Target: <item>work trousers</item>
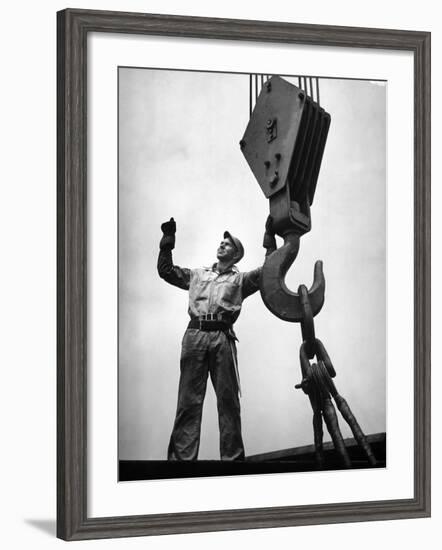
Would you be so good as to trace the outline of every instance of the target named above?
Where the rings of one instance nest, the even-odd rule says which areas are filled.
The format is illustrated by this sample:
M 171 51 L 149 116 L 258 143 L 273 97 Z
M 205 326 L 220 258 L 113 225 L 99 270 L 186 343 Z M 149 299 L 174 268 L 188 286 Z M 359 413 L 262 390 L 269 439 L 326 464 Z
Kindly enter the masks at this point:
M 180 366 L 180 377 L 176 417 L 168 449 L 168 460 L 196 460 L 198 456 L 203 403 L 206 391 L 208 375 L 209 374 L 216 394 L 220 436 L 220 452 L 221 460 L 244 460 L 244 450 L 241 432 L 240 405 L 238 393 L 238 384 L 233 356 L 236 350 L 234 341 L 223 331 L 202 331 L 198 329 L 187 329 L 183 339 Z

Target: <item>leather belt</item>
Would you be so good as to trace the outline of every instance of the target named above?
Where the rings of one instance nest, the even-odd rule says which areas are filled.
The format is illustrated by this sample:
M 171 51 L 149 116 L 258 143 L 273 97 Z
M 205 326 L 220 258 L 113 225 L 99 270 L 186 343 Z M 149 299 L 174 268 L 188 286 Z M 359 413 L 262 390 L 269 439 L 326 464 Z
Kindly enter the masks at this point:
M 221 316 L 217 314 L 208 314 L 196 318 L 192 318 L 189 323 L 187 328 L 195 328 L 204 331 L 228 331 L 232 327 L 232 323 L 226 320 L 222 320 Z

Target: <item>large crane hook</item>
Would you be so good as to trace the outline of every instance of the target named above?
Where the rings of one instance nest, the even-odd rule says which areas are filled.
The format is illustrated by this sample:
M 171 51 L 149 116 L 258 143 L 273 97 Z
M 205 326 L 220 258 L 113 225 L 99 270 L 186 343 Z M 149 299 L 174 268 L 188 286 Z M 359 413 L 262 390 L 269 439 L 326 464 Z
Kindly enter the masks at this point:
M 277 76 L 273 76 L 264 83 L 243 138 L 240 142 L 241 149 L 264 194 L 269 200 L 270 214 L 275 232 L 284 239 L 284 244 L 267 257 L 262 270 L 260 286 L 261 295 L 266 306 L 277 317 L 290 322 L 300 322 L 305 315 L 301 296 L 289 290 L 284 281 L 286 273 L 296 258 L 299 250 L 300 237 L 311 229 L 310 205 L 312 205 L 323 154 L 330 124 L 330 116 L 302 89 Z M 324 304 L 325 282 L 321 261 L 317 261 L 314 268 L 314 281 L 308 292 L 312 312 L 315 316 Z
M 296 258 L 299 247 L 300 236 L 294 233 L 290 233 L 285 236 L 284 244 L 269 256 L 265 262 L 261 274 L 260 288 L 262 299 L 269 310 L 276 316 L 285 321 L 294 322 L 301 322 L 304 317 L 304 306 L 302 296 L 289 290 L 284 281 L 286 273 Z M 317 260 L 314 267 L 314 280 L 308 292 L 308 296 L 313 316 L 320 312 L 324 303 L 325 287 L 325 279 L 323 273 L 322 260 Z

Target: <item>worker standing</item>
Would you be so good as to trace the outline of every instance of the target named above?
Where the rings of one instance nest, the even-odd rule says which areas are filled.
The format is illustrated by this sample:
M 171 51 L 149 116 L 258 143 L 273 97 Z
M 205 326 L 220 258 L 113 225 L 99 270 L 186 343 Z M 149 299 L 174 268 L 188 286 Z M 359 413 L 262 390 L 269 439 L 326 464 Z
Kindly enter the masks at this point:
M 244 448 L 241 431 L 240 402 L 240 384 L 236 350 L 236 338 L 233 327 L 240 313 L 243 300 L 258 290 L 261 268 L 246 272 L 240 272 L 235 264 L 241 260 L 244 254 L 243 243 L 226 230 L 217 250 L 217 261 L 209 267 L 190 269 L 173 265 L 172 250 L 175 245 L 176 222 L 172 218 L 161 226 L 163 234 L 158 261 L 158 273 L 165 281 L 189 292 L 189 309 L 190 320 L 182 342 L 177 411 L 168 449 L 168 460 L 196 460 L 198 456 L 203 403 L 209 374 L 216 394 L 220 435 L 220 460 L 244 460 Z M 264 243 L 268 255 L 277 248 L 270 216 L 267 221 Z

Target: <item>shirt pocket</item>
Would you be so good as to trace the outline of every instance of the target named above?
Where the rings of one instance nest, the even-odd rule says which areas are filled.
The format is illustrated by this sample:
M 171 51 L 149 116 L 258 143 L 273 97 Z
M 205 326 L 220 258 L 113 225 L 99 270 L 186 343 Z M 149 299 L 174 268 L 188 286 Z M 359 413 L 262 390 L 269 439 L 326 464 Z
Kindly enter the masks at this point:
M 203 303 L 208 301 L 210 292 L 209 288 L 210 286 L 210 280 L 197 280 L 192 283 L 189 290 L 191 302 L 192 301 L 195 303 Z
M 237 284 L 229 282 L 223 282 L 218 284 L 218 293 L 217 291 L 218 299 L 220 304 L 225 307 L 238 306 L 241 304 L 241 287 Z

